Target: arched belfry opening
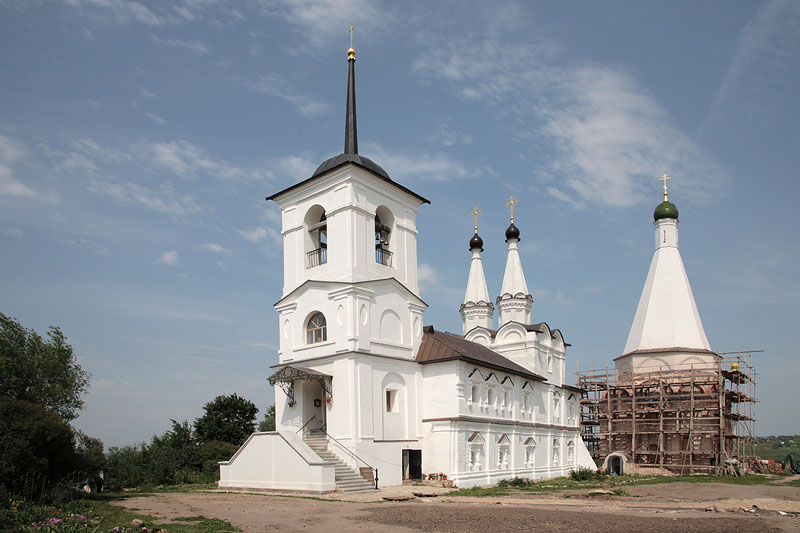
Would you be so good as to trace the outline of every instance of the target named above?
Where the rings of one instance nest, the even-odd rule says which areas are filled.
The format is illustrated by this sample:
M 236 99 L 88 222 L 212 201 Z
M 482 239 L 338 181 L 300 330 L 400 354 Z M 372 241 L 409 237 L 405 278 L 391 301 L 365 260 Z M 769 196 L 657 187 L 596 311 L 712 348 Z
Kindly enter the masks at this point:
M 312 268 L 327 263 L 327 220 L 325 209 L 319 205 L 315 205 L 308 210 L 305 217 L 304 224 L 306 229 L 305 240 L 306 268 Z
M 377 263 L 391 267 L 393 252 L 390 247 L 392 227 L 394 222 L 394 218 L 390 210 L 386 206 L 381 206 L 377 208 L 375 215 L 374 236 L 375 244 L 375 259 Z

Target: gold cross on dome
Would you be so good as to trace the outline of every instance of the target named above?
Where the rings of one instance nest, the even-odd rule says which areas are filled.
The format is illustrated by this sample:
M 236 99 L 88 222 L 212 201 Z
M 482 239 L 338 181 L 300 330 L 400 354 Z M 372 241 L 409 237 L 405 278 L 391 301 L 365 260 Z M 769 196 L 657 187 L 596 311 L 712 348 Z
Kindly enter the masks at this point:
M 353 36 L 354 26 L 351 25 L 349 30 L 350 34 L 350 48 L 353 48 Z
M 514 220 L 514 213 L 515 207 L 518 203 L 518 200 L 513 197 L 513 195 L 511 195 L 505 205 L 509 210 L 511 223 L 513 224 Z
M 478 218 L 482 213 L 482 212 L 476 205 L 471 212 L 468 214 L 473 218 L 474 222 L 474 228 L 476 234 L 478 230 Z
M 665 173 L 662 177 L 657 180 L 663 181 L 664 197 L 664 201 L 668 201 L 667 184 L 667 180 L 668 180 L 672 178 Z

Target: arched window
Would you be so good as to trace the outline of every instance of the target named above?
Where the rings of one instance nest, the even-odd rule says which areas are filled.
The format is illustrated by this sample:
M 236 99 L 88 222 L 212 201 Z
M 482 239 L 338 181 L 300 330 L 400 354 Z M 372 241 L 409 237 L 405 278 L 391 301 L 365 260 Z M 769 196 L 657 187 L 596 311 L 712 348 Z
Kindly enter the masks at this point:
M 381 206 L 376 210 L 375 217 L 375 228 L 374 235 L 376 256 L 376 262 L 391 267 L 392 265 L 392 253 L 390 250 L 390 238 L 393 221 L 393 217 L 388 208 Z
M 305 222 L 307 233 L 305 240 L 305 245 L 307 257 L 307 269 L 327 263 L 327 219 L 325 211 L 323 207 L 319 205 L 315 205 L 306 213 Z
M 307 336 L 307 344 L 312 344 L 327 341 L 327 329 L 326 320 L 323 314 L 318 312 L 311 316 L 307 324 L 306 330 Z

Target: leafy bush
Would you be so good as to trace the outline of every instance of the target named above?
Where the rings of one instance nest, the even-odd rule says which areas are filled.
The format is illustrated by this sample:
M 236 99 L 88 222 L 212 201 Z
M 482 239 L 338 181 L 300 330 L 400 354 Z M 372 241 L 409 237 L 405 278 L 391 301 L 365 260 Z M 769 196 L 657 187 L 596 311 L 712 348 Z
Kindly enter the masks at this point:
M 511 487 L 520 488 L 529 487 L 533 482 L 526 478 L 515 477 L 509 480 L 507 479 L 501 480 L 498 484 L 499 487 Z
M 587 481 L 596 479 L 596 471 L 590 468 L 580 466 L 577 470 L 573 470 L 569 473 L 572 480 L 579 481 Z

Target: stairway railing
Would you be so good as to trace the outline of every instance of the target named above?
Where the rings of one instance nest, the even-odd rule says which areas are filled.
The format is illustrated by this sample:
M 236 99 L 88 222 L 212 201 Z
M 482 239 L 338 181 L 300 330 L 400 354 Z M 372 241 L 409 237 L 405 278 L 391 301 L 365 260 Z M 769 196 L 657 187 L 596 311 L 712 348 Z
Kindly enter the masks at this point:
M 296 433 L 303 431 L 308 424 L 314 419 L 316 418 L 316 415 L 313 415 L 312 417 L 308 419 L 304 425 L 299 429 L 298 429 Z
M 333 437 L 326 432 L 323 428 L 320 428 L 316 431 L 319 431 L 328 437 L 332 441 L 337 444 L 339 448 L 340 448 L 349 455 L 369 468 L 374 472 L 375 489 L 378 490 L 378 483 L 379 479 L 378 474 L 378 469 L 373 467 L 343 444 Z

